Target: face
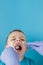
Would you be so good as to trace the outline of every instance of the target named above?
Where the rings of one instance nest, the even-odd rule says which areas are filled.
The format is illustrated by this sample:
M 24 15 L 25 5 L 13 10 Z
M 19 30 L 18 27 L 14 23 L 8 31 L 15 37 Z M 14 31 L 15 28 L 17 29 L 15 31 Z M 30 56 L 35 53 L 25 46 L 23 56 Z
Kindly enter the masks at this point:
M 23 56 L 26 51 L 27 48 L 26 43 L 26 39 L 23 33 L 22 32 L 14 31 L 16 32 L 12 32 L 9 36 L 7 42 L 7 47 L 12 46 L 16 52 L 17 52 L 19 56 Z

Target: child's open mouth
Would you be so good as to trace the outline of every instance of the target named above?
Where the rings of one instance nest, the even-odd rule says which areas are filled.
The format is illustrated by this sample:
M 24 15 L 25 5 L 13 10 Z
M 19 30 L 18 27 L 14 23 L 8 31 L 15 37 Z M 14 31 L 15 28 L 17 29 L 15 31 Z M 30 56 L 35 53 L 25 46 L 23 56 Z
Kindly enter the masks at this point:
M 19 45 L 15 46 L 15 48 L 17 51 L 21 51 L 22 49 L 23 48 Z

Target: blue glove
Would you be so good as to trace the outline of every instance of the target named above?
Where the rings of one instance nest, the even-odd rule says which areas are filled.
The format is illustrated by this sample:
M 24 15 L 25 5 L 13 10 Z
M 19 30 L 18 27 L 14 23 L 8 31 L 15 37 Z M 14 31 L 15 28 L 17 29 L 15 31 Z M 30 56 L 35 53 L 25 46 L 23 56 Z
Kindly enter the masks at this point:
M 27 46 L 29 46 L 33 49 L 37 51 L 39 54 L 43 56 L 43 41 L 41 42 L 42 41 L 38 42 L 29 42 L 28 41 Z
M 5 48 L 1 55 L 1 61 L 5 63 L 5 65 L 21 65 L 19 63 L 19 59 L 18 55 L 14 50 L 12 47 L 7 47 L 9 48 Z

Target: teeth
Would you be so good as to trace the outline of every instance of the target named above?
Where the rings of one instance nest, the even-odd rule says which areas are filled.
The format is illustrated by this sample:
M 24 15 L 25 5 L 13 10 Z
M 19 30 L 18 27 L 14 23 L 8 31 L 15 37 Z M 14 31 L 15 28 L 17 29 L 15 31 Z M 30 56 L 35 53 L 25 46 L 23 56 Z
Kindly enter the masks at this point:
M 16 49 L 19 49 L 19 46 L 16 46 Z
M 16 46 L 15 49 L 18 50 L 22 50 L 22 47 L 20 46 Z

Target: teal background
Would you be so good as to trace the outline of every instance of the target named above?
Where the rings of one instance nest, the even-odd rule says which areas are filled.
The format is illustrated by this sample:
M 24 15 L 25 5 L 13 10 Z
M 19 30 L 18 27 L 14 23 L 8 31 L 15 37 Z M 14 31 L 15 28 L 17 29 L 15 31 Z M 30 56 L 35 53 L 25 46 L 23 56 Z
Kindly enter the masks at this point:
M 27 38 L 27 42 L 39 41 L 43 41 L 43 0 L 0 0 L 0 55 L 1 53 L 4 48 L 6 43 L 6 39 L 10 31 L 14 30 L 15 29 L 20 29 L 25 32 L 26 38 Z M 36 64 L 37 65 L 43 65 L 43 56 L 39 55 L 36 51 L 31 49 L 30 47 L 29 50 L 29 54 L 28 52 L 26 56 L 28 56 L 35 60 Z

